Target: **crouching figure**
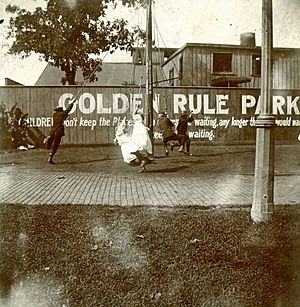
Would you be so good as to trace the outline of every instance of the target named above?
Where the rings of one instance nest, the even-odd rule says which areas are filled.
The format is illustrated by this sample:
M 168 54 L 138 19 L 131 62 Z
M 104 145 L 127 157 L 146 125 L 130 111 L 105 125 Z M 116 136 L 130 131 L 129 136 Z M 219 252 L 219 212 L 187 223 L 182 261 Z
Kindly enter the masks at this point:
M 152 144 L 149 135 L 149 129 L 144 125 L 142 116 L 139 114 L 134 114 L 133 117 L 133 123 L 132 132 L 129 131 L 128 126 L 126 122 L 126 118 L 123 119 L 116 129 L 116 134 L 114 142 L 120 145 L 124 162 L 125 162 L 131 165 L 140 164 L 140 172 L 144 172 L 146 169 L 146 165 L 151 163 L 153 160 L 153 153 Z
M 136 155 L 130 153 L 136 150 L 136 146 L 132 143 L 131 138 L 131 133 L 128 128 L 129 128 L 125 117 L 124 118 L 117 126 L 115 130 L 115 134 L 114 143 L 115 144 L 120 146 L 122 155 L 124 162 L 129 164 L 132 165 L 136 165 L 137 163 L 137 159 Z

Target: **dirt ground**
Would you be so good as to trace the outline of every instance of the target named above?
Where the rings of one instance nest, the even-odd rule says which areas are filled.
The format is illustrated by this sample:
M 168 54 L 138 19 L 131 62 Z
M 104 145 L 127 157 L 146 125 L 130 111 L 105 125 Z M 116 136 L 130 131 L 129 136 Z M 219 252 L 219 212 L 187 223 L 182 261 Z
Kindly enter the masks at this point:
M 175 147 L 173 153 L 171 150 L 169 157 L 165 157 L 162 145 L 159 144 L 155 146 L 154 154 L 155 158 L 153 163 L 148 166 L 148 173 L 157 175 L 161 174 L 173 176 L 197 176 L 199 173 L 204 174 L 254 174 L 255 160 L 255 145 L 225 146 L 204 146 L 197 144 L 192 144 L 191 150 L 193 156 L 187 156 L 178 152 L 178 147 Z M 110 173 L 126 173 L 133 174 L 137 173 L 138 169 L 123 162 L 121 154 L 120 146 L 93 146 L 83 147 L 76 146 L 60 147 L 54 159 L 56 165 L 50 165 L 47 163 L 48 151 L 45 149 L 37 149 L 26 151 L 20 151 L 12 150 L 0 152 L 0 161 L 1 165 L 13 163 L 21 168 L 37 169 L 70 171 L 95 172 L 100 171 Z M 275 174 L 295 173 L 300 171 L 300 146 L 292 145 L 277 145 L 275 152 Z

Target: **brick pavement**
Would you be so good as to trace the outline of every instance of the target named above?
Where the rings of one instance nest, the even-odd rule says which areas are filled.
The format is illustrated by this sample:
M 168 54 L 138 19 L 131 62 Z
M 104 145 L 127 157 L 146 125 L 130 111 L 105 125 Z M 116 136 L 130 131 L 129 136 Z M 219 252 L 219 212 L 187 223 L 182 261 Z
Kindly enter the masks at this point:
M 11 165 L 1 166 L 0 173 L 1 177 L 0 198 L 1 205 L 7 203 L 32 205 L 57 204 L 80 204 L 84 205 L 93 204 L 102 205 L 137 206 L 141 205 L 150 206 L 243 206 L 250 206 L 252 202 L 253 184 L 253 174 L 206 174 L 195 177 L 173 176 L 156 176 L 152 174 L 144 173 L 138 176 L 120 173 L 112 174 L 102 172 L 54 171 L 22 169 L 22 173 Z M 300 177 L 299 173 L 293 174 L 283 174 L 275 176 L 274 204 L 300 204 L 300 191 L 299 187 Z

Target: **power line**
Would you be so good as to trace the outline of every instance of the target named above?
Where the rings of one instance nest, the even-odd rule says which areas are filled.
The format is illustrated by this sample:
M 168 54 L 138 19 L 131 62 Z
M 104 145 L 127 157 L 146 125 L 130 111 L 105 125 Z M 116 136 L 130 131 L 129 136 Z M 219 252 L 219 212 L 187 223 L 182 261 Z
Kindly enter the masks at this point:
M 77 93 L 74 100 L 76 100 L 86 85 L 89 81 L 91 77 L 102 63 L 109 52 L 109 50 L 107 50 L 104 55 L 100 62 L 98 63 L 97 64 L 93 70 L 87 78 L 85 78 L 82 86 Z M 129 22 L 128 20 L 128 24 L 130 24 L 132 20 L 133 20 L 136 15 L 138 10 L 144 5 L 145 1 L 144 1 L 134 10 L 136 11 L 135 13 L 130 20 Z M 117 42 L 119 38 L 124 31 L 123 29 L 118 35 L 116 39 Z M 1 19 L 0 21 L 1 23 Z

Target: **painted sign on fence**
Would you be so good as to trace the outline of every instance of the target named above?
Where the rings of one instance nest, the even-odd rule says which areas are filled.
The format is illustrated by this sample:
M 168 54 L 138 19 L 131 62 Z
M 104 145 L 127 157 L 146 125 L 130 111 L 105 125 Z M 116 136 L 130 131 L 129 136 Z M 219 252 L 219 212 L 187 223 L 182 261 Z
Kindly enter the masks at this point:
M 87 87 L 78 95 L 80 87 L 4 87 L 0 88 L 2 102 L 10 106 L 17 102 L 24 112 L 29 113 L 29 126 L 40 128 L 46 134 L 52 124 L 52 115 L 54 107 L 58 105 L 66 108 L 71 100 L 77 96 L 76 102 L 64 124 L 68 129 L 63 143 L 72 144 L 104 144 L 113 142 L 115 128 L 124 117 L 130 118 L 133 110 L 137 107 L 146 110 L 145 96 L 139 88 Z M 167 88 L 156 88 L 153 101 L 154 119 L 154 138 L 159 139 L 161 135 L 157 125 L 157 114 L 165 110 L 176 126 L 180 113 L 184 110 L 193 113 L 194 121 L 188 128 L 191 139 L 211 142 L 234 143 L 241 143 L 255 140 L 255 121 L 259 113 L 261 102 L 259 89 L 223 88 L 165 87 Z M 272 111 L 276 118 L 276 139 L 284 141 L 298 141 L 300 126 L 300 91 L 282 90 L 275 90 L 272 100 Z

